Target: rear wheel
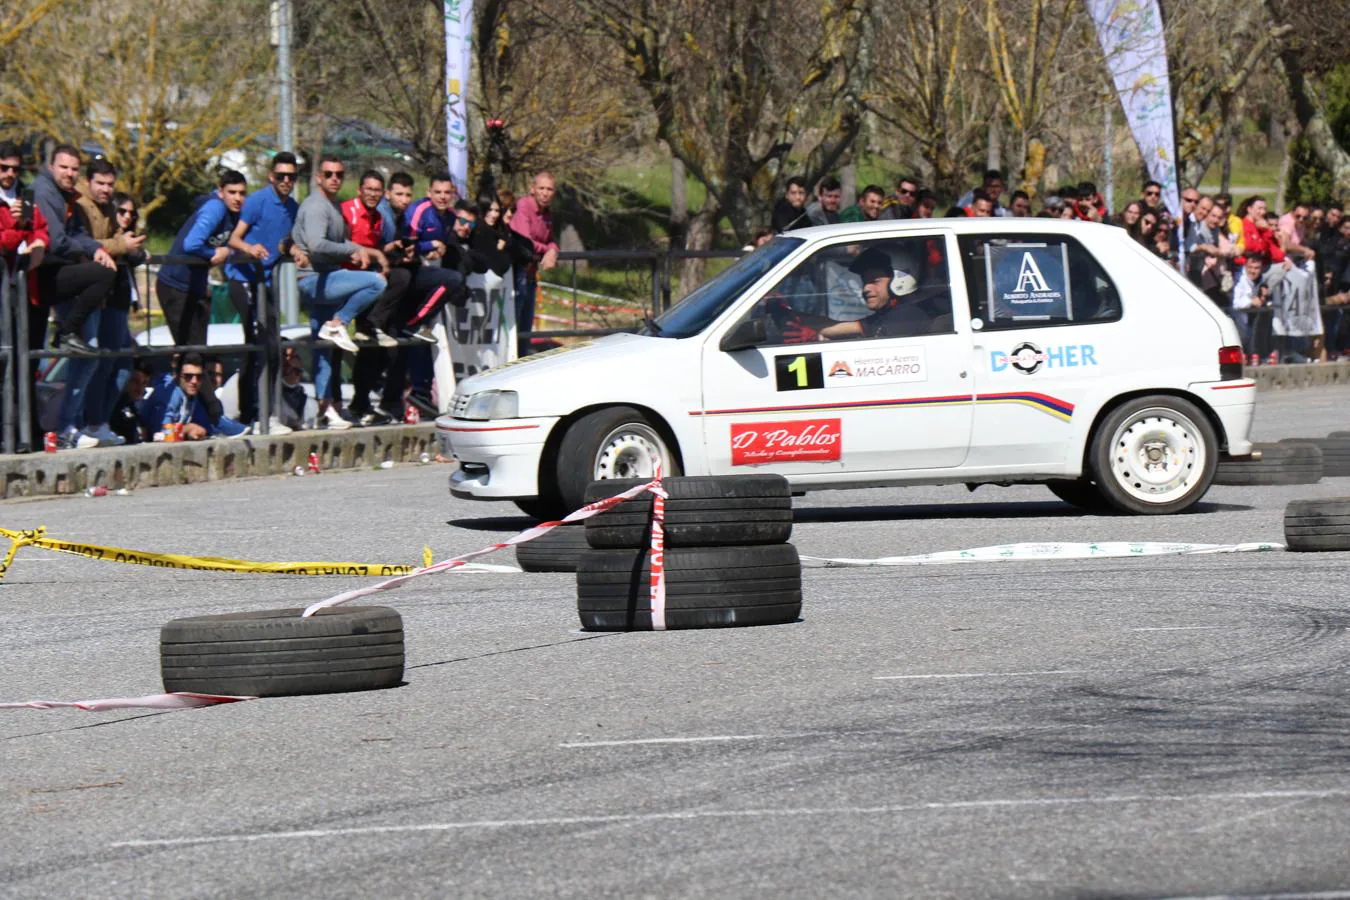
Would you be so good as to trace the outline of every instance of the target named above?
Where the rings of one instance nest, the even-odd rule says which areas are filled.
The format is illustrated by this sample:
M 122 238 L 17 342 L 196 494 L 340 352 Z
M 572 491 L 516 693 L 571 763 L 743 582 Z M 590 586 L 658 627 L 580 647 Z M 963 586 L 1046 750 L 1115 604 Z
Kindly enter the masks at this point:
M 614 406 L 591 412 L 573 423 L 564 436 L 559 448 L 555 481 L 563 505 L 569 513 L 583 505 L 586 489 L 592 481 L 614 479 L 652 479 L 659 463 L 663 476 L 681 475 L 679 463 L 673 447 L 657 426 L 638 410 L 627 406 Z
M 1205 415 L 1193 403 L 1176 397 L 1156 395 L 1131 399 L 1111 412 L 1100 424 L 1092 440 L 1090 458 L 1093 480 L 1107 502 L 1117 509 L 1134 514 L 1166 514 L 1184 511 L 1202 498 L 1212 482 L 1218 455 L 1217 435 Z

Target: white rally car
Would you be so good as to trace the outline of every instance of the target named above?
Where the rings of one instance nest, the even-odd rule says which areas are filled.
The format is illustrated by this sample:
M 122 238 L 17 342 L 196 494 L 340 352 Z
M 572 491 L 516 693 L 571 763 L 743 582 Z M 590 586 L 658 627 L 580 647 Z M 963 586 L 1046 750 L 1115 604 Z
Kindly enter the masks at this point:
M 710 280 L 638 334 L 618 334 L 578 347 L 532 356 L 464 380 L 437 426 L 440 439 L 460 464 L 449 486 L 455 497 L 513 501 L 529 514 L 550 517 L 576 509 L 592 479 L 650 477 L 659 461 L 665 474 L 781 473 L 798 490 L 909 484 L 1045 482 L 1057 496 L 1080 506 L 1166 514 L 1189 508 L 1206 493 L 1220 454 L 1248 456 L 1256 386 L 1243 376 L 1238 334 L 1231 320 L 1175 271 L 1114 227 L 1049 219 L 986 218 L 894 221 L 809 228 L 778 237 Z

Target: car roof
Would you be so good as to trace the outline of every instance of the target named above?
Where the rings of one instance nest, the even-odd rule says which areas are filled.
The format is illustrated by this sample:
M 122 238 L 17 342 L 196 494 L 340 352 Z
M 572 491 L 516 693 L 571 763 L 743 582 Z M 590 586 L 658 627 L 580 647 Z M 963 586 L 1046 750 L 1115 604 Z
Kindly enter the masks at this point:
M 873 237 L 916 231 L 949 230 L 959 234 L 1027 234 L 1071 234 L 1091 230 L 1100 235 L 1111 233 L 1115 236 L 1128 237 L 1128 233 L 1122 228 L 1107 224 L 1042 217 L 945 217 L 924 219 L 882 220 L 808 227 L 785 232 L 784 236 L 797 237 L 811 240 L 855 235 Z

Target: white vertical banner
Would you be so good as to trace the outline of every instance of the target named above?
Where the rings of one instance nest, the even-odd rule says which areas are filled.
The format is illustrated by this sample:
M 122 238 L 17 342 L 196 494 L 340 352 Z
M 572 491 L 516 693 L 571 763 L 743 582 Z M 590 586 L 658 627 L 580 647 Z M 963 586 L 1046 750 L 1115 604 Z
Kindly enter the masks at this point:
M 1163 24 L 1157 0 L 1085 0 L 1087 10 L 1095 25 L 1107 66 L 1119 95 L 1127 121 L 1152 178 L 1162 184 L 1162 200 L 1173 216 L 1180 216 L 1174 126 Z
M 490 271 L 470 276 L 467 280 L 470 296 L 462 307 L 448 306 L 433 328 L 437 336 L 437 350 L 433 362 L 437 404 L 441 412 L 447 411 L 457 383 L 480 372 L 495 368 L 517 358 L 517 337 L 512 274 L 509 269 L 504 278 Z
M 473 0 L 444 0 L 444 21 L 446 52 L 446 81 L 447 153 L 448 170 L 458 187 L 462 197 L 472 199 L 468 183 L 468 130 L 467 107 L 472 56 Z

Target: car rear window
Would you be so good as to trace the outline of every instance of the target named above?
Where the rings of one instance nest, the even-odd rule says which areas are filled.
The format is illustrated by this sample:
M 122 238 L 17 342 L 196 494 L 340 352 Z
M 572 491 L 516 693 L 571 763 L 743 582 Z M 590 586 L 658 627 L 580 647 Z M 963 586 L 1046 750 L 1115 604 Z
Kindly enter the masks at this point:
M 1100 264 L 1074 238 L 1041 234 L 1013 235 L 1005 233 L 996 235 L 965 235 L 958 238 L 968 288 L 971 317 L 982 321 L 984 330 L 1005 330 L 1117 321 L 1122 313 L 1119 292 Z

